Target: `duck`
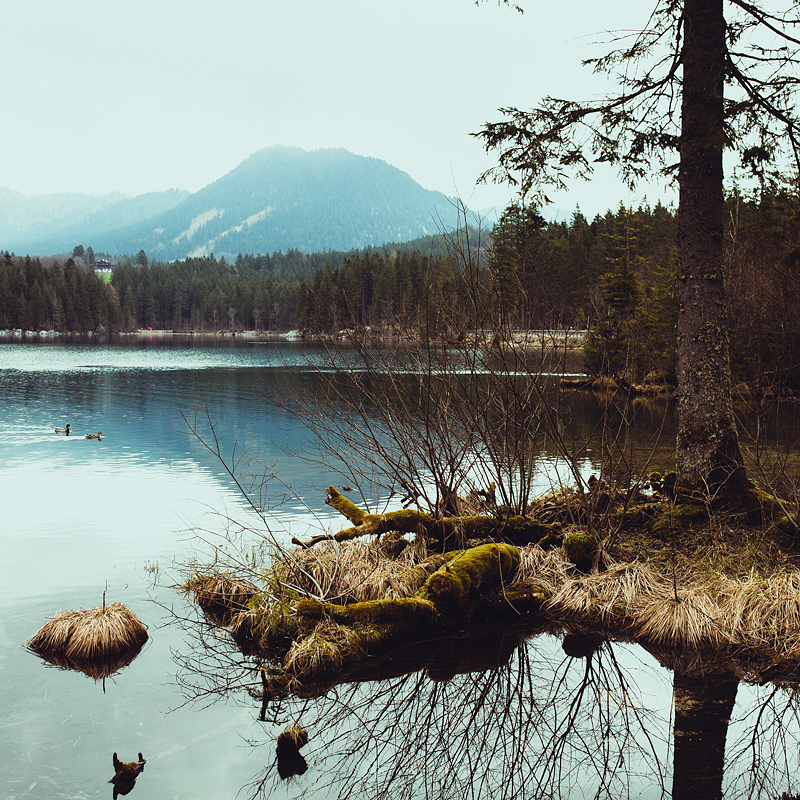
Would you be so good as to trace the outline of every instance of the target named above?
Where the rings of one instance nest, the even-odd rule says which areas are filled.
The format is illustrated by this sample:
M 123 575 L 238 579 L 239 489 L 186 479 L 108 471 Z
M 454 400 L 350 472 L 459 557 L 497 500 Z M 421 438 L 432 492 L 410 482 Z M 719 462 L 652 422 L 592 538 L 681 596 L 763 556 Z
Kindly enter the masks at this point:
M 55 428 L 55 432 L 59 434 L 64 434 L 68 436 L 70 435 L 70 424 L 67 424 L 66 427 L 57 427 Z
M 95 439 L 99 440 L 101 439 L 102 431 L 98 431 L 98 433 L 96 434 L 86 434 L 85 438 L 91 440 Z
M 114 800 L 120 795 L 127 795 L 133 788 L 139 774 L 143 771 L 146 761 L 140 751 L 138 754 L 138 761 L 125 763 L 120 761 L 116 752 L 113 752 L 113 765 L 115 770 L 115 774 L 108 782 L 114 785 L 113 796 Z

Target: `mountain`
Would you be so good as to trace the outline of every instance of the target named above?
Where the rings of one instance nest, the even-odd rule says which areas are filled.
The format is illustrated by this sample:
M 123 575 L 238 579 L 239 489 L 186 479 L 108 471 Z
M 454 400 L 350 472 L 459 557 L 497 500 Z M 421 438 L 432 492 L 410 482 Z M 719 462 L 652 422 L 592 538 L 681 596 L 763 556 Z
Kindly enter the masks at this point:
M 378 159 L 358 156 L 341 149 L 326 149 L 309 152 L 298 148 L 278 146 L 258 151 L 225 176 L 146 219 L 125 220 L 113 226 L 112 205 L 96 211 L 80 225 L 40 238 L 24 237 L 25 247 L 7 245 L 0 239 L 0 247 L 41 254 L 70 250 L 79 242 L 97 251 L 119 254 L 137 254 L 142 248 L 152 259 L 170 260 L 213 253 L 217 256 L 235 257 L 239 253 L 266 253 L 296 249 L 306 252 L 353 249 L 395 241 L 400 242 L 453 228 L 457 221 L 455 202 L 440 193 L 424 189 L 407 174 Z
M 41 255 L 72 250 L 76 244 L 90 245 L 94 239 L 111 230 L 140 222 L 168 210 L 189 196 L 189 192 L 177 190 L 149 193 L 130 198 L 118 193 L 94 196 L 76 193 L 68 193 L 39 196 L 28 196 L 0 186 L 0 246 L 11 251 L 35 253 Z

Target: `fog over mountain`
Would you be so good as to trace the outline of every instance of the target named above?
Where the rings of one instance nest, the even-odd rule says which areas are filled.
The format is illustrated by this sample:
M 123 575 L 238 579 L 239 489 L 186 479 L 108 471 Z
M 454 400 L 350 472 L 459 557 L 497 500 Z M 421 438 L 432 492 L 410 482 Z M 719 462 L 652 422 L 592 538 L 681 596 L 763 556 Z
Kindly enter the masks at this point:
M 407 174 L 378 159 L 358 156 L 342 149 L 325 149 L 308 152 L 298 148 L 275 146 L 256 152 L 227 174 L 194 194 L 176 191 L 142 195 L 137 197 L 68 195 L 30 197 L 0 188 L 0 249 L 40 255 L 71 251 L 78 244 L 111 254 L 137 254 L 142 248 L 150 257 L 164 261 L 206 254 L 234 257 L 239 253 L 270 253 L 294 248 L 309 253 L 328 249 L 345 250 L 390 242 L 401 242 L 450 229 L 457 223 L 456 203 L 441 193 L 424 189 Z
M 88 246 L 95 237 L 112 230 L 140 222 L 173 207 L 189 196 L 189 192 L 176 190 L 145 194 L 130 198 L 118 193 L 96 196 L 74 193 L 27 196 L 0 186 L 0 249 L 42 255 L 69 250 L 86 239 Z

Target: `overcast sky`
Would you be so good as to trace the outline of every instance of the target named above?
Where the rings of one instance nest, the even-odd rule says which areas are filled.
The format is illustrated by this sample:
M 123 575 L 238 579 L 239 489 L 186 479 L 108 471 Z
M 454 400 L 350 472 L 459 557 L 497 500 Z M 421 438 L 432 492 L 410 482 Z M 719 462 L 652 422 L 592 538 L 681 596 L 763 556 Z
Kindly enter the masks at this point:
M 256 150 L 278 143 L 309 149 L 341 147 L 358 154 L 380 158 L 405 171 L 423 186 L 461 197 L 472 207 L 504 206 L 513 195 L 507 187 L 475 187 L 477 177 L 495 162 L 472 136 L 486 120 L 499 120 L 498 107 L 512 105 L 527 108 L 545 94 L 589 98 L 602 89 L 579 59 L 599 52 L 595 43 L 610 38 L 608 31 L 634 27 L 645 21 L 650 4 L 627 0 L 611 4 L 588 0 L 555 3 L 527 2 L 524 16 L 491 0 L 478 7 L 470 0 L 148 0 L 117 2 L 92 0 L 4 2 L 1 85 L 5 114 L 0 130 L 0 185 L 28 194 L 72 191 L 96 194 L 117 190 L 129 195 L 174 188 L 196 191 L 224 174 Z M 587 186 L 578 182 L 568 195 L 554 196 L 555 205 L 571 211 L 578 203 L 588 215 L 633 200 L 667 197 L 656 184 L 632 197 L 606 175 Z

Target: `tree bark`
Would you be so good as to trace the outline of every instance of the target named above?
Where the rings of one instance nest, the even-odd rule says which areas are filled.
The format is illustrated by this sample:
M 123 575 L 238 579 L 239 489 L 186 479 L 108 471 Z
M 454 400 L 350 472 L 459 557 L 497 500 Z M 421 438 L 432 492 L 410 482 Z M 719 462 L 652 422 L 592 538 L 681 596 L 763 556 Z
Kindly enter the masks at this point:
M 729 674 L 693 676 L 676 670 L 674 675 L 673 696 L 675 707 L 674 736 L 673 800 L 721 800 L 726 736 L 738 686 L 738 680 Z
M 723 271 L 723 172 L 724 118 L 723 95 L 725 59 L 727 50 L 723 0 L 684 0 L 684 20 L 682 122 L 680 148 L 678 234 L 679 262 L 678 370 L 679 424 L 676 459 L 678 476 L 682 485 L 707 492 L 713 498 L 732 498 L 749 486 L 742 460 L 732 408 L 726 298 Z

